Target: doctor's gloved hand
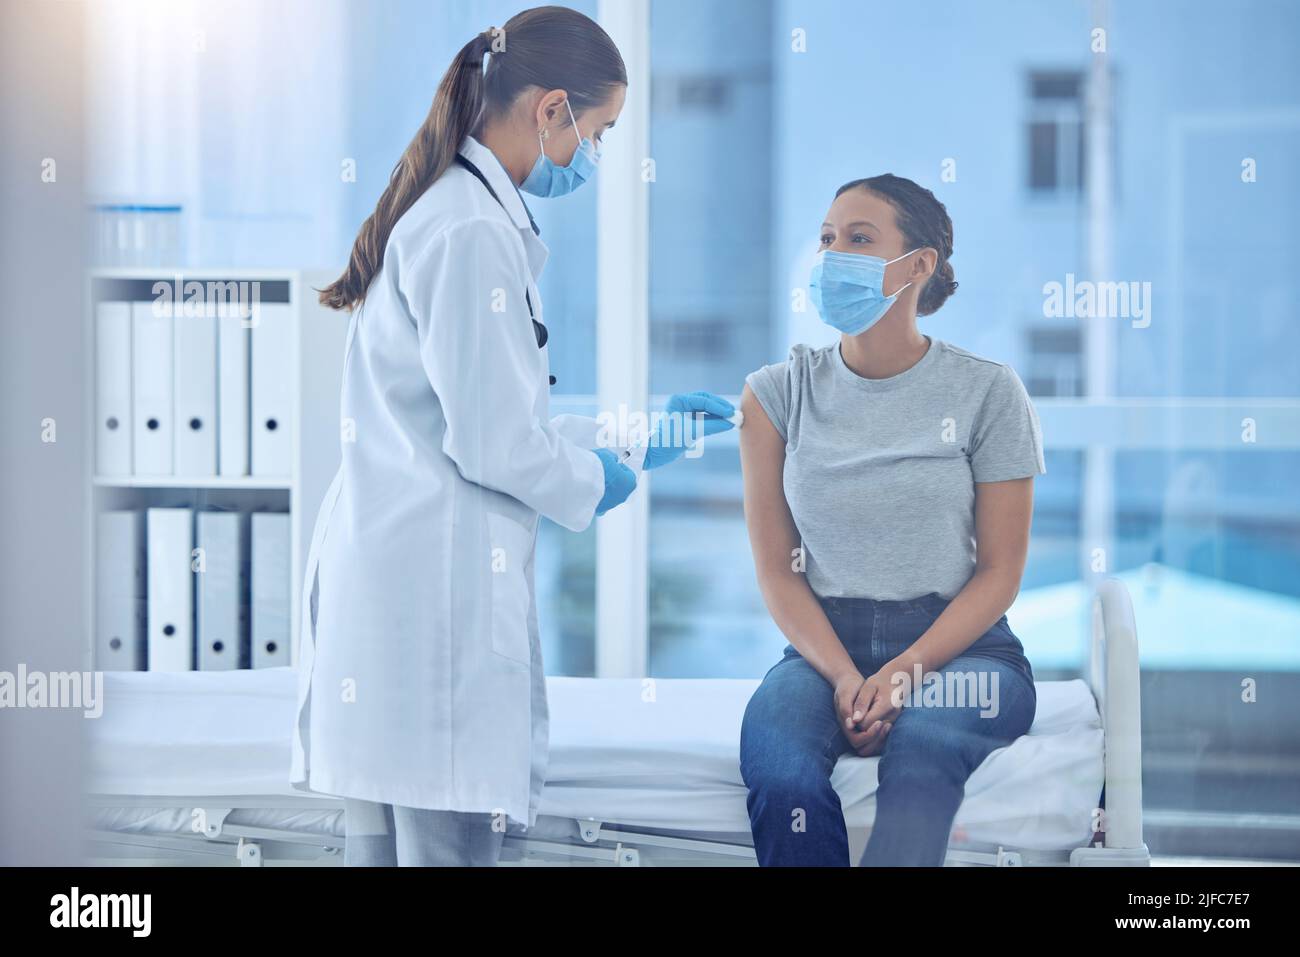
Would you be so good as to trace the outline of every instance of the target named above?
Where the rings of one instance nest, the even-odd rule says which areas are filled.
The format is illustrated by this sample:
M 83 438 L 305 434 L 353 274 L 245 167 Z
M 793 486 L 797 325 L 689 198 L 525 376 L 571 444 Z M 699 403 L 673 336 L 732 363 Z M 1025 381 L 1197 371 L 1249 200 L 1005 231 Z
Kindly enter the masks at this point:
M 736 427 L 729 419 L 737 414 L 735 407 L 726 399 L 705 391 L 686 394 L 675 394 L 670 397 L 656 429 L 651 435 L 643 466 L 647 470 L 665 465 L 682 456 L 688 447 L 693 447 L 703 436 L 712 435 Z
M 620 462 L 617 455 L 608 448 L 592 450 L 601 461 L 604 471 L 605 490 L 603 496 L 597 506 L 595 514 L 600 516 L 625 501 L 636 488 L 636 474 L 628 467 Z

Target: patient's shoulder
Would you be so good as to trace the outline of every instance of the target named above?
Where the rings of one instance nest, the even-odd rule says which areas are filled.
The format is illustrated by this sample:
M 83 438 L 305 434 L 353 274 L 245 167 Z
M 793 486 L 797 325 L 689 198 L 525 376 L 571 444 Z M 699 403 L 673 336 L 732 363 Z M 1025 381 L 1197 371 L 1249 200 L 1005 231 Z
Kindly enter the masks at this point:
M 832 358 L 830 350 L 836 346 L 812 346 L 802 343 L 792 345 L 785 360 L 764 366 L 752 373 L 749 380 L 756 379 L 770 383 L 774 385 L 779 383 L 787 392 L 796 391 L 812 376 L 828 368 Z
M 824 359 L 825 348 L 816 348 L 801 343 L 792 347 L 786 360 L 763 366 L 747 375 L 746 383 L 783 439 L 789 440 L 789 428 L 800 407 L 800 395 L 810 375 Z
M 949 361 L 963 368 L 972 374 L 982 375 L 988 377 L 997 377 L 1001 369 L 1010 367 L 1005 363 L 989 357 L 983 356 L 962 348 L 944 340 L 935 339 L 935 344 L 941 351 L 941 355 L 946 356 Z
M 792 345 L 786 362 L 791 376 L 795 381 L 805 381 L 809 376 L 828 369 L 834 357 L 832 351 L 838 347 L 838 343 L 819 346 L 814 346 L 803 343 Z
M 797 343 L 792 346 L 789 353 L 789 360 L 807 364 L 826 361 L 830 355 L 830 351 L 839 344 L 835 343 L 819 346 L 815 346 L 804 343 Z

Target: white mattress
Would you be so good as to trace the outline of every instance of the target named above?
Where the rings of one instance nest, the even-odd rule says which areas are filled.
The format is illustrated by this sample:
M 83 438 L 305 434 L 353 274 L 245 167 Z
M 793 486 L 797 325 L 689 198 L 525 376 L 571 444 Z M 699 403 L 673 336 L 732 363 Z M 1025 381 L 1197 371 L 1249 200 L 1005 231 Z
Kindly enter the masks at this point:
M 551 719 L 549 773 L 541 814 L 679 831 L 744 834 L 749 828 L 738 758 L 739 731 L 745 706 L 758 684 L 758 679 L 598 679 L 549 677 Z M 288 785 L 290 732 L 296 698 L 296 678 L 289 667 L 253 671 L 160 673 L 105 673 L 103 716 L 88 723 L 88 790 L 93 794 L 171 797 L 306 796 Z M 1038 714 L 1029 734 L 990 755 L 971 777 L 954 826 L 954 846 L 1005 845 L 1022 849 L 1059 850 L 1086 844 L 1103 783 L 1103 734 L 1094 700 L 1084 681 L 1038 682 Z M 851 828 L 873 821 L 877 759 L 844 756 L 831 775 Z M 117 817 L 124 829 L 143 816 L 136 808 Z

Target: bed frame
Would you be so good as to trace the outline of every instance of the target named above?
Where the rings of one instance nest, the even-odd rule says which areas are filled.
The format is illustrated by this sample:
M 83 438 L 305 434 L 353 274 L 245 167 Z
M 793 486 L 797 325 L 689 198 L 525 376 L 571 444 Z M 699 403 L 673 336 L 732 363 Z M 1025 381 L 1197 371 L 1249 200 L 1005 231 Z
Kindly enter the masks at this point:
M 1108 577 L 1099 584 L 1092 605 L 1091 642 L 1088 682 L 1097 702 L 1104 733 L 1105 774 L 1102 799 L 1094 817 L 1094 836 L 1089 845 L 1070 852 L 1071 866 L 1150 866 L 1150 853 L 1143 839 L 1142 794 L 1142 751 L 1139 647 L 1131 597 L 1120 580 Z
M 1096 700 L 1104 732 L 1105 780 L 1093 821 L 1093 836 L 1088 845 L 1068 850 L 1046 852 L 999 846 L 950 848 L 945 863 L 949 866 L 1150 866 L 1150 853 L 1143 840 L 1141 754 L 1140 674 L 1136 628 L 1130 596 L 1121 581 L 1111 578 L 1100 582 L 1092 602 L 1090 659 L 1087 680 Z M 192 798 L 106 795 L 89 795 L 90 807 L 180 807 L 203 810 L 207 830 L 190 835 L 121 832 L 88 825 L 87 836 L 92 862 L 106 864 L 341 865 L 345 840 L 341 836 L 245 825 L 231 819 L 240 810 L 283 809 L 342 810 L 341 800 L 313 797 Z M 594 819 L 564 820 L 546 817 L 531 833 L 507 833 L 501 863 L 521 865 L 565 863 L 573 865 L 620 866 L 682 865 L 713 866 L 757 865 L 749 835 L 704 835 L 610 824 Z

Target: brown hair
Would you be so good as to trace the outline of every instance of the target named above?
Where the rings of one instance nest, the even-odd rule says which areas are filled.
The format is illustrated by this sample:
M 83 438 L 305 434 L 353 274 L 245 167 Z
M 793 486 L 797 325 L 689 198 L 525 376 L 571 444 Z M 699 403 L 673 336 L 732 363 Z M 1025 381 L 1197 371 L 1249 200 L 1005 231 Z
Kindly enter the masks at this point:
M 897 224 L 909 249 L 924 247 L 934 248 L 938 255 L 935 269 L 922 288 L 916 311 L 923 316 L 935 313 L 958 287 L 949 259 L 953 252 L 953 225 L 944 205 L 932 192 L 911 180 L 891 174 L 850 181 L 837 190 L 836 197 L 850 189 L 861 188 L 876 194 L 887 201 L 894 209 Z
M 585 15 L 561 6 L 545 6 L 526 10 L 512 17 L 503 28 L 485 30 L 461 48 L 440 82 L 427 117 L 397 163 L 372 215 L 364 222 L 355 241 L 347 268 L 340 278 L 320 292 L 320 303 L 333 309 L 354 309 L 364 301 L 369 284 L 382 267 L 386 243 L 396 222 L 451 165 L 463 140 L 488 117 L 505 112 L 528 86 L 565 90 L 574 114 L 604 102 L 614 87 L 627 84 L 626 68 L 617 47 L 601 27 Z M 481 66 L 484 54 L 493 53 L 486 70 Z

